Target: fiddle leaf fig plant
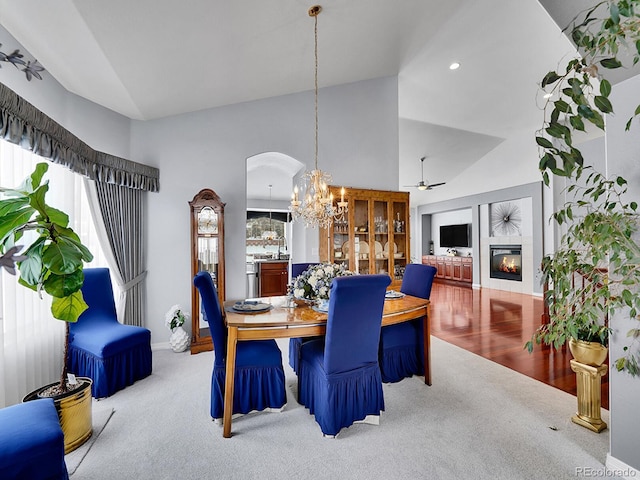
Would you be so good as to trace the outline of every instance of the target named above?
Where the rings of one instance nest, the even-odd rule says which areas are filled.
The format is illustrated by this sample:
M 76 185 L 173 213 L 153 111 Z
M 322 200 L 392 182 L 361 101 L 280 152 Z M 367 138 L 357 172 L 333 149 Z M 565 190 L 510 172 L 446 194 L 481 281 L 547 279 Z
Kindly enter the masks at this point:
M 2 254 L 3 266 L 11 272 L 16 264 L 19 271 L 19 283 L 24 286 L 39 293 L 41 297 L 43 291 L 52 297 L 51 311 L 54 318 L 68 322 L 76 322 L 83 311 L 88 308 L 83 298 L 81 290 L 84 280 L 83 267 L 85 262 L 91 262 L 93 258 L 92 254 L 82 243 L 79 237 L 69 226 L 69 218 L 67 214 L 47 204 L 45 198 L 49 188 L 48 181 L 42 181 L 48 169 L 47 163 L 39 163 L 32 174 L 23 181 L 21 185 L 15 188 L 0 188 L 0 254 Z M 68 344 L 68 324 L 65 342 L 65 360 L 60 385 L 64 391 L 66 381 L 66 356 Z M 18 243 L 26 240 L 31 242 L 19 256 L 15 254 L 23 247 Z M 27 232 L 33 232 L 28 239 Z
M 543 127 L 535 134 L 540 151 L 539 167 L 546 185 L 550 183 L 551 175 L 566 178 L 568 200 L 552 217 L 566 231 L 554 253 L 543 258 L 541 269 L 546 286 L 545 299 L 549 307 L 550 320 L 538 329 L 526 346 L 531 352 L 535 343 L 543 343 L 558 348 L 571 339 L 599 342 L 607 346 L 610 333 L 616 328 L 609 323 L 615 311 L 622 310 L 635 322 L 640 322 L 640 248 L 637 241 L 640 224 L 637 202 L 627 200 L 627 180 L 618 174 L 609 178 L 584 165 L 583 155 L 573 142 L 575 133 L 586 131 L 586 125 L 592 125 L 605 132 L 606 116 L 613 114 L 614 108 L 609 98 L 614 87 L 604 73 L 608 70 L 635 66 L 640 60 L 640 0 L 604 0 L 576 16 L 570 28 L 570 36 L 582 55 L 568 61 L 564 67 L 547 73 L 541 81 L 541 88 L 551 95 L 545 106 Z M 622 357 L 614 360 L 615 368 L 635 376 L 640 375 L 639 356 L 640 323 L 626 333 L 630 340 Z M 625 125 L 630 130 L 633 121 L 640 113 L 639 105 Z

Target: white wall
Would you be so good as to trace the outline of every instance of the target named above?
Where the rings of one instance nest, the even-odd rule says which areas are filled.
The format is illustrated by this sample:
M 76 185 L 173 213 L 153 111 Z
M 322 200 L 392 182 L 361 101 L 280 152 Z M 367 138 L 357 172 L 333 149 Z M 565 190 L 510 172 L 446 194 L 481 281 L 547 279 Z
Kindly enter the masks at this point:
M 0 82 L 4 84 L 33 105 L 70 131 L 93 149 L 135 161 L 129 154 L 131 122 L 128 118 L 68 92 L 46 71 L 43 72 L 43 80 L 33 79 L 27 82 L 25 73 L 4 62 L 0 71 Z M 18 47 L 25 56 L 31 57 L 20 44 L 16 42 L 4 28 L 0 25 L 0 35 L 3 51 L 12 51 Z
M 134 122 L 132 133 L 132 155 L 141 162 L 161 168 L 160 192 L 150 197 L 148 213 L 148 317 L 147 326 L 152 330 L 153 342 L 165 342 L 169 333 L 164 325 L 164 312 L 173 304 L 178 303 L 190 309 L 191 276 L 189 254 L 189 200 L 203 188 L 213 188 L 225 204 L 225 236 L 226 296 L 230 299 L 243 297 L 245 293 L 245 222 L 246 196 L 245 192 L 246 158 L 259 153 L 270 151 L 280 152 L 302 161 L 306 159 L 308 168 L 313 168 L 314 136 L 313 91 L 300 93 L 144 122 Z M 398 185 L 398 146 L 397 79 L 393 77 L 322 89 L 319 94 L 319 167 L 332 173 L 334 184 L 349 186 L 392 190 Z M 305 250 L 317 255 L 318 230 L 303 230 Z
M 629 132 L 625 132 L 624 127 L 628 119 L 632 116 L 638 102 L 638 93 L 640 89 L 640 75 L 615 86 L 611 98 L 616 114 L 607 118 L 606 150 L 607 172 L 608 176 L 621 175 L 629 182 L 629 200 L 640 201 L 640 165 L 638 161 L 640 150 L 639 121 L 635 120 Z M 635 378 L 625 373 L 617 372 L 615 368 L 610 368 L 610 404 L 611 458 L 636 469 L 636 477 L 640 468 L 640 457 L 637 452 L 640 441 L 640 416 L 638 412 L 638 400 L 640 396 L 640 378 Z M 609 323 L 615 330 L 610 342 L 610 362 L 623 355 L 623 346 L 629 344 L 625 334 L 632 328 L 638 328 L 638 322 L 628 319 L 628 310 L 614 314 Z M 640 241 L 640 235 L 636 235 L 636 241 Z
M 508 138 L 476 162 L 462 171 L 454 178 L 447 182 L 446 186 L 427 191 L 429 197 L 424 203 L 433 203 L 472 195 L 540 181 L 542 177 L 537 167 L 539 160 L 538 152 L 535 140 L 534 129 L 519 132 Z M 456 168 L 453 164 L 451 168 Z

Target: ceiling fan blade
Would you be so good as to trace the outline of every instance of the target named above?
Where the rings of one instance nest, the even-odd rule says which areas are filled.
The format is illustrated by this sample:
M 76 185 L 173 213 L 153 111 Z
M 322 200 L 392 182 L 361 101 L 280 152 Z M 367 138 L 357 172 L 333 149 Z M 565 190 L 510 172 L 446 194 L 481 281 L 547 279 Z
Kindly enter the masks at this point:
M 428 187 L 428 189 L 429 189 L 439 186 L 444 185 L 447 183 L 445 182 L 439 182 L 441 183 L 430 184 Z

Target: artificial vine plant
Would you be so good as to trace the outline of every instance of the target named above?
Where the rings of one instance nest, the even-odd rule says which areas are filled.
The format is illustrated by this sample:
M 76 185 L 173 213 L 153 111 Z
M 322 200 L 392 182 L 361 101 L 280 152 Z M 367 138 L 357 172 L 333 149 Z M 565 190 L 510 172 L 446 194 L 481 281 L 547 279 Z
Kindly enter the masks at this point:
M 627 181 L 623 176 L 606 177 L 585 164 L 582 154 L 573 142 L 575 132 L 585 132 L 589 124 L 605 132 L 606 115 L 615 113 L 609 98 L 613 88 L 605 72 L 615 69 L 634 67 L 640 60 L 640 0 L 605 0 L 578 14 L 567 29 L 581 55 L 568 61 L 564 67 L 546 74 L 541 83 L 542 88 L 551 95 L 545 106 L 543 128 L 537 132 L 536 141 L 541 152 L 539 167 L 545 184 L 549 185 L 551 174 L 565 177 L 570 200 L 552 216 L 566 231 L 556 252 L 542 259 L 542 274 L 546 285 L 545 300 L 549 304 L 550 321 L 539 328 L 526 346 L 531 352 L 534 342 L 560 347 L 570 338 L 600 342 L 607 345 L 612 328 L 607 322 L 617 310 L 624 309 L 632 320 L 640 322 L 640 247 L 637 242 L 640 220 L 637 202 L 627 200 Z M 625 346 L 623 356 L 614 361 L 617 370 L 640 376 L 639 355 L 640 328 L 632 328 L 626 333 L 630 343 Z M 635 117 L 640 114 L 640 104 L 624 128 L 629 130 Z

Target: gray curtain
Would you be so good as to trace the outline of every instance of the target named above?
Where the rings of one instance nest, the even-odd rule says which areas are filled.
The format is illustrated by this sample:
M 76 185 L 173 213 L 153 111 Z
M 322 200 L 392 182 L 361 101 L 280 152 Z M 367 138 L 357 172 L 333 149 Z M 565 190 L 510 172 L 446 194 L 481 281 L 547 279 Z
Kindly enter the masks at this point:
M 74 135 L 0 82 L 0 137 L 31 151 L 58 164 L 64 165 L 73 171 L 94 180 L 155 192 L 159 190 L 159 169 L 94 150 Z
M 117 270 L 121 288 L 124 295 L 124 309 L 122 317 L 123 323 L 133 325 L 144 326 L 146 300 L 145 296 L 144 281 L 146 273 L 144 262 L 144 196 L 147 192 L 110 183 L 97 181 L 95 185 L 95 189 L 98 209 L 101 214 L 104 228 Z
M 100 213 L 117 272 L 116 277 L 120 277 L 122 289 L 125 295 L 123 323 L 142 326 L 144 322 L 145 301 L 144 278 L 146 274 L 143 259 L 145 243 L 143 235 L 144 199 L 147 191 L 159 191 L 159 169 L 94 150 L 70 132 L 0 82 L 0 137 L 61 165 L 94 181 L 97 200 L 89 194 L 92 211 Z

